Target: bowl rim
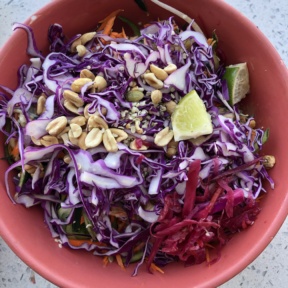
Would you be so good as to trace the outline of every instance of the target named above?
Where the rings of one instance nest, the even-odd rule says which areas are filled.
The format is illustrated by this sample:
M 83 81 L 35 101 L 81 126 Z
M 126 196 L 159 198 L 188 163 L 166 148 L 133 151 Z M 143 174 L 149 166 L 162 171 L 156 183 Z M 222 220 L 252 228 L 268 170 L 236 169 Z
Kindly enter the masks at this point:
M 242 270 L 255 259 L 259 256 L 259 255 L 273 239 L 284 222 L 287 216 L 288 206 L 288 192 L 283 200 L 283 204 L 278 211 L 277 216 L 273 220 L 273 225 L 270 225 L 265 232 L 265 235 L 259 241 L 255 247 L 230 269 L 228 273 L 222 274 L 208 282 L 206 280 L 205 285 L 220 285 L 232 278 Z M 39 263 L 34 259 L 33 252 L 25 250 L 25 248 L 20 242 L 10 240 L 14 238 L 12 230 L 6 225 L 4 221 L 0 219 L 0 235 L 8 245 L 14 253 L 35 271 L 49 281 L 63 287 L 75 287 L 75 283 L 71 279 L 63 278 L 60 271 L 54 271 L 51 274 L 51 267 L 45 263 Z M 238 21 L 240 20 L 245 26 L 249 26 L 249 29 L 253 30 L 253 33 L 257 33 L 260 39 L 268 46 L 276 60 L 283 64 L 282 71 L 288 76 L 287 69 L 283 61 L 278 53 L 267 37 L 259 30 L 257 26 L 244 15 L 229 4 L 223 1 L 213 0 L 209 0 L 222 7 L 223 10 L 228 10 L 234 14 Z M 23 22 L 28 25 L 31 21 L 31 17 L 36 14 L 42 14 L 47 10 L 57 6 L 59 2 L 67 2 L 70 0 L 54 0 L 41 8 L 28 18 Z M 15 36 L 15 32 L 0 49 L 0 59 L 4 50 L 9 48 Z

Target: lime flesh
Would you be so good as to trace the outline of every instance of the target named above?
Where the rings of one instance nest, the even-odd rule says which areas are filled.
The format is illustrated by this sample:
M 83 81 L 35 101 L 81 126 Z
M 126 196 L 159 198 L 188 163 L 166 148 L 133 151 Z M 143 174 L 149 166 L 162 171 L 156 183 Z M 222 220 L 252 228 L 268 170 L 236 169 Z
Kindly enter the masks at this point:
M 177 105 L 172 115 L 172 125 L 174 136 L 174 140 L 178 141 L 190 139 L 194 139 L 200 136 L 210 134 L 213 132 L 213 128 L 210 115 L 207 111 L 204 103 L 195 90 L 193 90 L 185 95 Z

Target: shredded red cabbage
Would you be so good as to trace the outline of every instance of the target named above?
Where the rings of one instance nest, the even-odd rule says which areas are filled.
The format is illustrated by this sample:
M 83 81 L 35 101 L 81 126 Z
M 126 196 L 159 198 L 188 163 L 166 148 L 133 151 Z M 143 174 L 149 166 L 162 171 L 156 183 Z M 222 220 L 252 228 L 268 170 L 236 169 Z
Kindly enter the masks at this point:
M 6 172 L 7 192 L 12 201 L 26 206 L 41 205 L 47 225 L 58 242 L 73 249 L 85 249 L 102 256 L 121 255 L 124 265 L 138 261 L 133 276 L 145 261 L 150 272 L 152 263 L 163 266 L 173 261 L 183 260 L 187 266 L 205 261 L 212 263 L 214 259 L 207 259 L 207 253 L 213 247 L 218 253 L 233 234 L 252 225 L 260 210 L 256 200 L 263 190 L 263 180 L 267 179 L 274 188 L 274 184 L 267 172 L 260 152 L 267 135 L 261 128 L 251 128 L 250 122 L 255 120 L 242 114 L 237 106 L 231 106 L 227 101 L 229 97 L 226 82 L 221 79 L 225 69 L 222 63 L 215 63 L 215 49 L 202 33 L 194 31 L 191 24 L 182 32 L 172 18 L 152 23 L 142 30 L 138 38 L 112 38 L 99 31 L 88 41 L 82 45 L 86 49 L 85 55 L 80 55 L 71 48 L 82 36 L 78 35 L 67 41 L 59 24 L 52 25 L 48 32 L 51 53 L 45 56 L 40 53 L 32 29 L 23 24 L 15 24 L 13 29 L 24 29 L 28 35 L 28 54 L 32 56 L 31 65 L 19 67 L 19 85 L 15 91 L 1 86 L 0 130 L 8 136 L 9 156 L 18 146 L 19 156 Z M 169 146 L 159 147 L 154 142 L 154 135 L 166 127 L 171 127 L 171 117 L 165 105 L 173 100 L 176 105 L 184 95 L 194 89 L 199 94 L 212 118 L 213 133 L 198 139 L 175 142 L 173 155 L 168 156 Z M 85 123 L 80 126 L 82 133 L 89 133 L 93 115 L 97 115 L 108 125 L 117 140 L 113 127 L 127 133 L 126 139 L 116 143 L 116 150 L 110 151 L 103 143 L 87 149 L 80 145 L 81 140 L 68 134 L 75 117 L 79 116 Z M 71 91 L 71 85 L 85 70 L 105 79 L 107 85 L 102 89 L 91 89 L 91 83 L 87 82 L 77 93 L 83 105 L 68 105 L 63 95 L 65 90 Z M 152 63 L 162 69 L 171 63 L 177 68 L 163 81 L 161 102 L 156 106 L 151 100 L 151 92 L 155 89 L 142 78 Z M 63 133 L 56 135 L 57 142 L 47 143 L 47 125 L 54 119 L 64 115 L 68 121 Z M 15 177 L 16 195 L 12 196 L 7 177 L 13 169 L 21 172 Z M 141 97 L 136 101 L 129 101 L 126 94 L 134 89 Z M 37 111 L 43 98 L 45 103 L 41 112 Z M 105 128 L 96 128 L 99 134 Z

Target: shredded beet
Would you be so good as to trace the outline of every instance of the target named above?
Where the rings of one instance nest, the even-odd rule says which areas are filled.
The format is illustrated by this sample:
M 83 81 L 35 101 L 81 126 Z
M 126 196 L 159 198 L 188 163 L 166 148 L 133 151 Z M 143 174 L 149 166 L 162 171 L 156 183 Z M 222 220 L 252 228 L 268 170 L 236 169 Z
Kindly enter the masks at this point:
M 186 185 L 186 189 L 185 200 L 182 213 L 184 219 L 188 216 L 190 212 L 193 208 L 195 203 L 196 194 L 196 190 L 198 183 L 198 177 L 201 167 L 201 159 L 200 161 L 199 159 L 192 162 L 189 167 L 188 175 L 188 180 Z
M 199 173 L 201 166 L 201 160 L 196 160 L 190 164 L 189 168 L 186 192 L 183 205 L 181 202 L 181 196 L 175 192 L 166 196 L 164 200 L 164 206 L 156 223 L 152 224 L 150 231 L 150 236 L 154 239 L 154 243 L 148 259 L 147 265 L 149 272 L 152 261 L 158 250 L 170 256 L 176 256 L 179 260 L 184 261 L 184 265 L 188 266 L 201 263 L 206 260 L 210 264 L 217 262 L 220 257 L 221 248 L 228 240 L 231 234 L 244 229 L 253 224 L 256 217 L 260 210 L 256 201 L 252 198 L 245 198 L 242 189 L 232 189 L 229 185 L 230 178 L 221 177 L 216 182 L 213 193 L 209 193 L 209 187 L 205 186 L 205 198 L 211 198 L 203 203 L 203 198 L 195 196 L 199 179 Z M 213 259 L 207 259 L 211 247 L 216 248 L 217 256 Z M 226 176 L 231 174 L 225 173 Z

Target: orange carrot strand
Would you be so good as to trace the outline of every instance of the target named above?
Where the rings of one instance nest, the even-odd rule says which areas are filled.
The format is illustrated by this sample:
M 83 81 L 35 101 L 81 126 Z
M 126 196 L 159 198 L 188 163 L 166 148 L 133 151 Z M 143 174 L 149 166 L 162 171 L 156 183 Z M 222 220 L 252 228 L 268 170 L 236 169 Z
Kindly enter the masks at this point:
M 117 254 L 116 256 L 116 260 L 118 264 L 121 268 L 125 270 L 125 267 L 123 263 L 122 258 L 120 254 Z
M 151 263 L 151 269 L 152 269 L 161 273 L 162 274 L 164 274 L 164 271 L 156 265 L 153 263 Z
M 104 28 L 103 33 L 103 34 L 108 35 L 109 35 L 111 31 L 114 24 L 114 22 L 116 18 L 116 16 L 111 18 L 107 21 L 107 22 Z
M 104 268 L 105 267 L 108 265 L 109 261 L 108 255 L 107 257 L 106 255 L 103 259 Z
M 90 244 L 88 245 L 94 244 L 100 246 L 106 246 L 106 244 L 96 241 L 94 241 L 91 239 L 68 239 L 69 243 L 73 246 L 78 247 L 84 244 Z
M 104 29 L 108 22 L 111 18 L 114 18 L 113 22 L 113 24 L 116 17 L 120 12 L 125 11 L 121 9 L 117 9 L 119 10 L 116 10 L 111 13 L 106 17 L 102 20 L 98 22 L 101 23 L 100 27 L 96 30 L 99 31 L 100 31 Z
M 18 142 L 16 142 L 15 146 L 13 148 L 10 153 L 11 153 L 11 154 L 15 159 L 18 155 L 19 157 L 19 149 Z

